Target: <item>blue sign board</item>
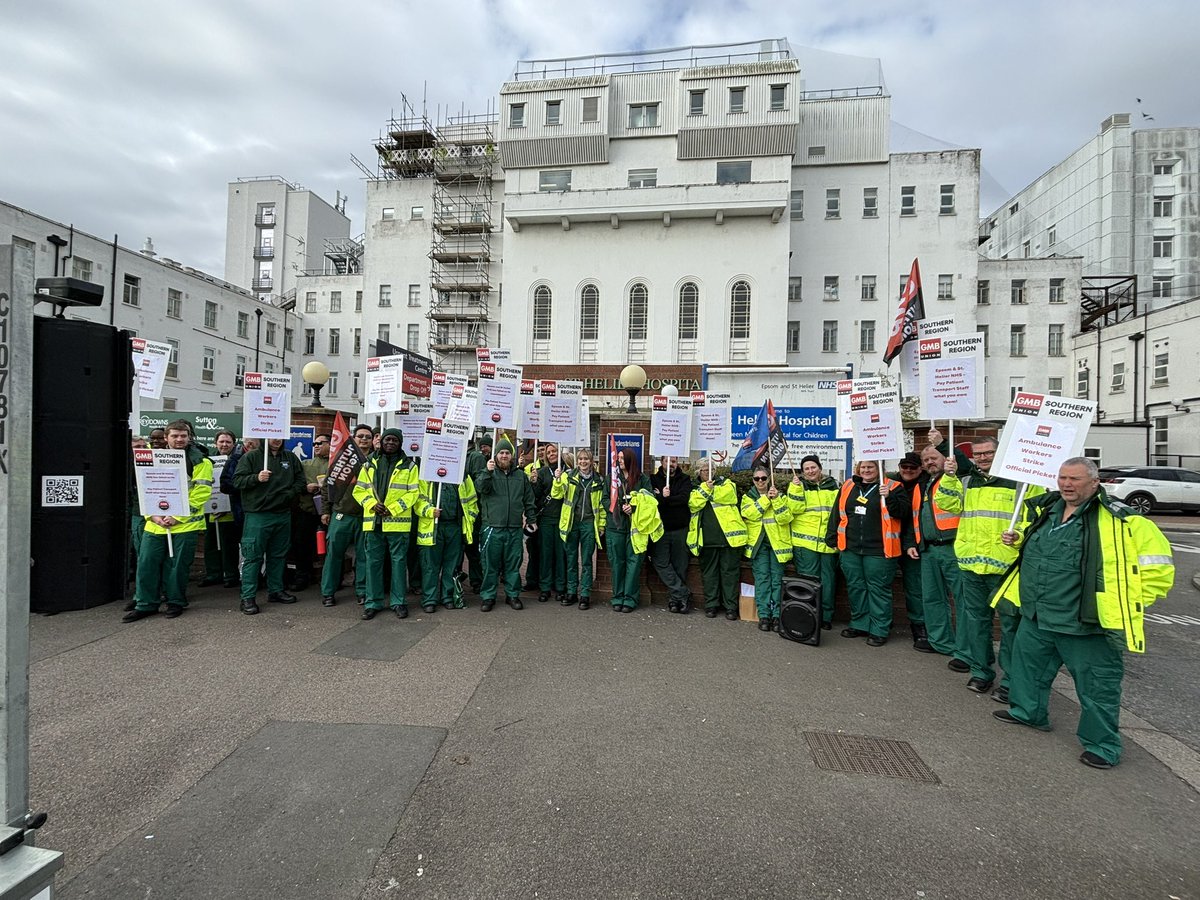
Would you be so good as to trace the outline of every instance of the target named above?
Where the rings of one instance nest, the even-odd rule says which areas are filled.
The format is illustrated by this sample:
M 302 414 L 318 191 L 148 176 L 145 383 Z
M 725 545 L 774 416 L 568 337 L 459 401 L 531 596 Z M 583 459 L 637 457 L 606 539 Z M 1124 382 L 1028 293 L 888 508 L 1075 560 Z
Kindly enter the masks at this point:
M 645 471 L 645 437 L 641 435 L 612 433 L 612 435 L 618 452 L 624 449 L 631 449 L 636 456 L 644 473 Z M 606 435 L 604 444 L 605 464 L 607 470 L 608 463 L 607 456 L 609 449 Z
M 787 407 L 775 406 L 775 412 L 785 438 L 789 441 L 820 440 L 836 440 L 836 409 L 832 407 Z M 762 407 L 734 406 L 731 412 L 731 437 L 735 443 L 745 438 L 753 426 Z
M 289 437 L 285 442 L 285 448 L 292 451 L 302 461 L 313 458 L 313 446 L 315 438 L 315 426 L 302 426 L 292 425 Z

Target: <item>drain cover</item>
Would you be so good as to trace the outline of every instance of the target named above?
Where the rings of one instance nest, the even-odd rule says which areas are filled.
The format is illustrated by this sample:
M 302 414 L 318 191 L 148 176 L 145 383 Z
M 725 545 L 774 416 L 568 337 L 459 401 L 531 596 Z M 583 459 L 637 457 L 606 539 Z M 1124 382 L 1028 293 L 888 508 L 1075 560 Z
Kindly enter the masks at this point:
M 820 768 L 831 771 L 900 778 L 929 783 L 940 783 L 938 778 L 907 742 L 886 739 L 836 733 L 804 732 L 804 736 L 815 762 Z

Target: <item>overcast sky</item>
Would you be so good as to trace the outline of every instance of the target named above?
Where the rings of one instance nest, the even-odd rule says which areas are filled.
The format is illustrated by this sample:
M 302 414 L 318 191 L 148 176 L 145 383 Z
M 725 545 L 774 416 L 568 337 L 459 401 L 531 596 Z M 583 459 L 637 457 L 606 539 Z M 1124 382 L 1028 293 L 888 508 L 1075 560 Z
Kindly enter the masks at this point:
M 240 176 L 275 174 L 313 189 L 331 204 L 338 190 L 348 194 L 353 234 L 362 231 L 363 185 L 349 154 L 374 165 L 373 141 L 406 94 L 418 106 L 426 95 L 430 112 L 485 112 L 517 60 L 784 37 L 795 45 L 880 59 L 897 122 L 954 144 L 982 148 L 984 166 L 1010 192 L 1016 192 L 1093 135 L 1106 115 L 1120 111 L 1153 115 L 1151 126 L 1200 125 L 1196 37 L 1200 32 L 1200 5 L 1192 0 L 1006 2 L 862 0 L 858 2 L 615 0 L 589 4 L 540 0 L 459 0 L 447 2 L 201 0 L 187 4 L 145 0 L 69 1 L 21 5 L 21 16 L 6 15 L 0 71 L 0 199 L 136 248 L 149 234 L 161 254 L 220 276 L 223 270 L 226 183 Z

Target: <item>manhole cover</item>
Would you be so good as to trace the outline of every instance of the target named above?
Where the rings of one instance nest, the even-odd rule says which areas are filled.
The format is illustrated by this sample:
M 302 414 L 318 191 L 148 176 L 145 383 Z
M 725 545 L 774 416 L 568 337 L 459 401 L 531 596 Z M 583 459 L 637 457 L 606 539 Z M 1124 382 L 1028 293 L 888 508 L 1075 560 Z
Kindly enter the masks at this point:
M 929 783 L 940 783 L 938 778 L 907 742 L 862 736 L 819 732 L 804 732 L 804 736 L 815 762 L 820 768 L 831 771 L 900 778 Z

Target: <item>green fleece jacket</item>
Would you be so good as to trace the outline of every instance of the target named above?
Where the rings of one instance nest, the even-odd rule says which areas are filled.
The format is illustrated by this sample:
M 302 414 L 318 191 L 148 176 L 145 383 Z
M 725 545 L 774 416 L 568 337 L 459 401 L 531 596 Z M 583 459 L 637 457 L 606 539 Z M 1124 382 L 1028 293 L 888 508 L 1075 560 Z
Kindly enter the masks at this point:
M 497 468 L 492 471 L 485 469 L 477 474 L 474 479 L 481 510 L 481 524 L 485 527 L 522 527 L 523 519 L 532 522 L 537 520 L 537 514 L 532 485 L 526 473 L 513 464 L 507 472 Z
M 264 466 L 264 448 L 260 447 L 245 454 L 239 462 L 233 477 L 234 486 L 241 492 L 241 502 L 245 512 L 264 513 L 286 512 L 290 510 L 296 497 L 306 490 L 307 480 L 300 461 L 291 451 L 281 448 L 278 454 L 266 453 L 266 465 Z M 264 483 L 258 480 L 258 475 L 265 467 L 272 473 L 270 479 Z

